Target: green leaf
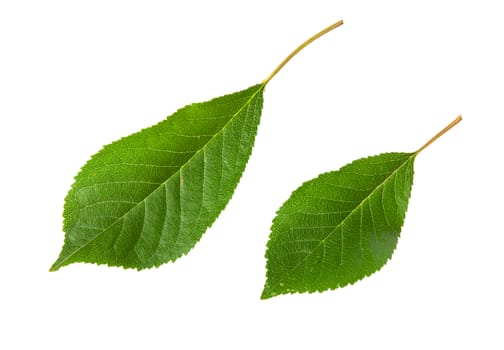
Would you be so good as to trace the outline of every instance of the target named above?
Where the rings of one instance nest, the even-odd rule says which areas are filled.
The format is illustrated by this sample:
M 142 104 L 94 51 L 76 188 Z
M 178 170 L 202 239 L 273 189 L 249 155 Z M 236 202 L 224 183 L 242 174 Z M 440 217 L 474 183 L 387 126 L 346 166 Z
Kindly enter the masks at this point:
M 210 101 L 186 106 L 158 124 L 105 146 L 83 166 L 66 198 L 64 212 L 65 242 L 61 253 L 51 270 L 76 262 L 85 262 L 141 269 L 156 266 L 174 260 L 187 253 L 198 241 L 207 228 L 212 224 L 231 198 L 251 153 L 262 109 L 264 84 L 259 84 L 242 91 L 214 99 Z
M 59 257 L 50 269 L 54 272 L 63 266 L 76 262 L 83 262 L 142 269 L 160 265 L 175 260 L 189 251 L 199 240 L 208 227 L 213 223 L 229 201 L 238 183 L 252 150 L 260 118 L 263 101 L 263 92 L 266 85 L 298 52 L 321 36 L 342 25 L 344 21 L 338 21 L 310 38 L 293 51 L 264 81 L 245 90 L 201 103 L 192 104 L 181 109 L 160 123 L 107 145 L 83 166 L 65 200 L 64 219 L 65 242 Z
M 447 127 L 414 153 L 387 153 L 357 160 L 336 171 L 326 173 L 305 183 L 295 191 L 279 210 L 272 224 L 270 238 L 267 244 L 267 278 L 261 298 L 265 299 L 281 294 L 300 292 L 310 292 L 330 290 L 353 283 L 377 271 L 384 266 L 395 250 L 407 210 L 413 179 L 413 167 L 416 156 L 431 143 L 461 120 L 460 116 Z
M 391 256 L 395 248 L 404 219 L 412 184 L 414 154 L 404 153 L 389 153 L 368 158 L 360 159 L 336 171 L 323 174 L 299 187 L 279 210 L 273 222 L 267 253 L 267 281 L 262 297 L 267 298 L 280 294 L 291 292 L 311 292 L 337 288 L 354 282 L 380 269 Z

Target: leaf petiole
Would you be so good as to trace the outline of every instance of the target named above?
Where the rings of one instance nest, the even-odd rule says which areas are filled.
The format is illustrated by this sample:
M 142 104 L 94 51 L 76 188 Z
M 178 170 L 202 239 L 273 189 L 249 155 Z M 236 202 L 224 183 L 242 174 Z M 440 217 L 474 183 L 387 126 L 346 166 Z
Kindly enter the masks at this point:
M 462 116 L 460 114 L 459 116 L 452 121 L 452 122 L 439 132 L 421 147 L 415 152 L 413 152 L 417 155 L 418 154 L 439 138 L 452 128 L 462 120 Z
M 343 24 L 343 20 L 340 20 L 314 35 L 303 43 L 281 62 L 279 66 L 263 81 L 263 84 L 266 85 L 284 66 L 296 55 L 303 49 L 311 43 L 327 33 L 335 29 Z

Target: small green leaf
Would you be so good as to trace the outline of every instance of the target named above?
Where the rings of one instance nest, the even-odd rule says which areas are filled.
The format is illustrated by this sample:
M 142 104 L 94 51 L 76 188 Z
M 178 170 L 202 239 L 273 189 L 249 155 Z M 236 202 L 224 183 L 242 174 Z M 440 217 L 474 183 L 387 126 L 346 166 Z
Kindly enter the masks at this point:
M 326 173 L 305 183 L 295 191 L 279 210 L 273 222 L 266 252 L 267 264 L 267 279 L 261 298 L 265 299 L 285 293 L 323 291 L 340 287 L 353 283 L 377 271 L 384 266 L 395 250 L 408 205 L 413 179 L 413 168 L 415 157 L 427 146 L 461 120 L 460 116 L 451 124 L 414 153 L 387 153 L 357 160 L 336 171 Z
M 214 221 L 232 196 L 251 153 L 262 109 L 264 84 L 258 84 L 240 92 L 184 107 L 160 123 L 108 145 L 92 157 L 82 168 L 66 198 L 64 212 L 65 243 L 61 253 L 51 270 L 76 262 L 85 262 L 141 269 L 156 266 L 169 261 L 173 261 L 189 251 L 197 242 L 205 231 Z
M 413 166 L 414 154 L 406 153 L 389 153 L 373 157 L 360 159 L 336 171 L 323 174 L 299 187 L 279 210 L 273 222 L 267 253 L 267 281 L 262 297 L 267 298 L 288 292 L 311 292 L 332 289 L 354 282 L 374 272 L 383 266 L 394 251 L 406 211 L 413 178 Z

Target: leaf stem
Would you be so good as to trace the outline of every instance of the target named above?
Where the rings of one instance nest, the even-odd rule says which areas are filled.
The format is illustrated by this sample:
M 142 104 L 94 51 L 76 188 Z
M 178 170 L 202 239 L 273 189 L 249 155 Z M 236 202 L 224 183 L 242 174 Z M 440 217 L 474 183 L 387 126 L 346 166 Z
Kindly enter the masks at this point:
M 421 147 L 415 152 L 415 155 L 419 153 L 443 135 L 457 124 L 462 120 L 462 116 L 460 114 L 457 118 L 452 121 L 452 122 L 439 132 Z
M 281 62 L 279 66 L 263 81 L 263 84 L 266 85 L 284 66 L 297 54 L 303 49 L 311 43 L 327 33 L 340 26 L 343 24 L 343 20 L 340 20 L 316 34 L 307 40 L 303 43 Z

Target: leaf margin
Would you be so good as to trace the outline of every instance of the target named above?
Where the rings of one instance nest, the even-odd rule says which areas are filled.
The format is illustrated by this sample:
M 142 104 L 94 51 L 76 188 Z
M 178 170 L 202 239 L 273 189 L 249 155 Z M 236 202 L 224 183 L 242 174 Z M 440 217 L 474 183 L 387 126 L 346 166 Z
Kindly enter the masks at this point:
M 279 295 L 292 294 L 299 294 L 306 293 L 310 294 L 318 292 L 319 293 L 344 287 L 348 285 L 352 285 L 381 270 L 388 262 L 392 257 L 397 245 L 407 212 L 409 200 L 411 196 L 411 190 L 413 186 L 414 168 L 414 162 L 419 151 L 415 152 L 386 152 L 374 155 L 356 159 L 336 170 L 325 172 L 312 179 L 306 181 L 293 191 L 289 197 L 280 207 L 276 212 L 270 231 L 266 247 L 265 257 L 266 261 L 266 279 L 260 299 L 265 300 Z M 271 278 L 269 253 L 272 247 L 272 240 L 274 233 L 275 227 L 278 223 L 279 214 L 291 200 L 296 195 L 300 195 L 304 188 L 320 178 L 328 174 L 339 172 L 349 166 L 351 166 L 357 162 L 391 154 L 399 154 L 408 155 L 403 163 L 389 176 L 381 183 L 377 187 L 383 186 L 399 169 L 410 164 L 411 170 L 411 182 L 407 199 L 403 219 L 399 229 L 397 240 L 391 254 L 379 268 L 363 276 L 352 281 L 327 288 L 306 288 L 298 290 L 286 290 L 278 292 L 274 290 L 279 288 L 271 287 L 270 282 Z M 364 198 L 362 202 L 345 217 L 345 221 L 363 202 L 368 200 L 374 192 Z M 331 232 L 329 236 L 343 223 L 339 223 Z M 283 287 L 281 282 L 279 287 Z
M 235 120 L 236 116 L 254 100 L 258 97 L 261 107 L 258 113 L 259 122 L 257 123 L 252 141 L 255 141 L 255 139 L 262 112 L 263 100 L 263 95 L 266 84 L 264 82 L 252 85 L 245 89 L 213 98 L 206 101 L 198 102 L 189 104 L 180 108 L 159 122 L 155 124 L 123 137 L 103 146 L 99 151 L 92 155 L 75 176 L 74 181 L 65 199 L 65 205 L 63 213 L 63 223 L 65 234 L 63 246 L 59 255 L 55 262 L 51 266 L 49 271 L 56 271 L 63 267 L 76 262 L 100 265 L 106 265 L 112 267 L 121 267 L 125 269 L 132 269 L 141 270 L 160 266 L 167 263 L 172 262 L 188 254 L 200 240 L 206 231 L 210 228 L 220 215 L 231 199 L 240 181 L 249 159 L 255 142 L 251 143 L 251 150 L 245 162 L 245 166 L 238 179 L 224 207 L 220 210 L 215 218 L 210 224 L 206 226 L 190 249 L 173 259 L 146 267 L 131 266 L 127 266 L 120 264 L 110 264 L 109 262 L 77 260 L 73 261 L 70 259 L 79 252 L 77 251 L 65 258 L 62 258 L 65 246 L 68 244 L 68 235 L 65 229 L 68 221 L 67 202 L 68 197 L 74 189 L 77 180 L 82 173 L 86 171 L 88 164 L 99 155 L 102 151 L 110 146 L 151 129 L 165 122 L 174 115 L 187 108 L 205 104 L 211 103 L 217 100 L 255 88 L 257 89 L 247 101 L 229 120 L 216 134 L 211 137 L 205 145 L 205 147 L 221 133 Z M 189 164 L 192 159 L 202 152 L 204 147 L 198 150 L 173 174 L 149 194 L 150 195 L 169 181 L 172 177 L 180 173 L 182 169 Z M 124 217 L 146 199 L 146 197 L 117 219 L 113 223 L 102 231 L 108 230 L 111 226 Z M 103 232 L 84 244 L 87 245 L 99 237 Z

